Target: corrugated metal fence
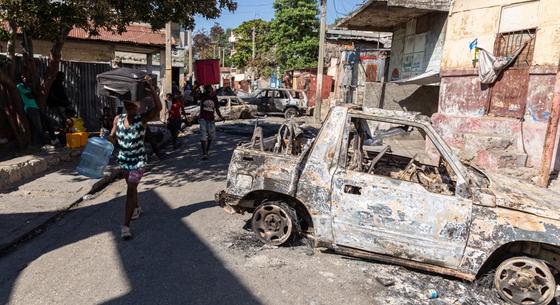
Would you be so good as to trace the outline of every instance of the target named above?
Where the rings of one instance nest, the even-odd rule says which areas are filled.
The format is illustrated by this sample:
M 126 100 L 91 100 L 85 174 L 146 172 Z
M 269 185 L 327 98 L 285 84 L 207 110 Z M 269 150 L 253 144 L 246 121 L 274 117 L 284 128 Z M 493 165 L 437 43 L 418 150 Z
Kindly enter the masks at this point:
M 112 69 L 109 63 L 95 63 L 67 61 L 60 61 L 59 71 L 65 72 L 65 85 L 67 94 L 72 106 L 84 120 L 88 131 L 98 131 L 100 128 L 99 118 L 101 117 L 102 108 L 105 102 L 96 96 L 96 75 L 108 71 Z M 40 75 L 44 75 L 49 61 L 45 58 L 40 60 L 40 64 L 38 68 Z

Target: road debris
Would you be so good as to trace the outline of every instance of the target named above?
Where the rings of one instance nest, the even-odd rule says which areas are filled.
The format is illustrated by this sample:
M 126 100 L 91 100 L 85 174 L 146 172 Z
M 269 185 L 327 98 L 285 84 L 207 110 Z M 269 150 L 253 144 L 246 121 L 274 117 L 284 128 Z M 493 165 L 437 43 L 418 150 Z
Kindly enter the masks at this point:
M 393 279 L 386 277 L 379 276 L 377 277 L 376 278 L 377 282 L 378 282 L 384 286 L 387 287 L 392 286 L 396 283 L 395 282 Z

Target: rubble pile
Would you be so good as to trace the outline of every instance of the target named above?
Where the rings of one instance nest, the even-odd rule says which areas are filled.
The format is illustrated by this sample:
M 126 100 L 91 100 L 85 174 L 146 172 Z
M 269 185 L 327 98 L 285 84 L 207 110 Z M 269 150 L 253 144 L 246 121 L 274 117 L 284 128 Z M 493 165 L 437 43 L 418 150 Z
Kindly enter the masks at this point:
M 437 275 L 430 274 L 411 271 L 405 268 L 397 266 L 380 264 L 372 264 L 370 272 L 376 281 L 387 288 L 378 292 L 373 303 L 378 304 L 411 305 L 423 304 L 470 305 L 505 305 L 506 303 L 500 300 L 492 290 L 484 287 L 489 287 L 488 283 L 476 283 L 472 284 L 453 279 L 447 279 Z M 437 292 L 437 298 L 430 299 L 428 292 L 431 288 Z

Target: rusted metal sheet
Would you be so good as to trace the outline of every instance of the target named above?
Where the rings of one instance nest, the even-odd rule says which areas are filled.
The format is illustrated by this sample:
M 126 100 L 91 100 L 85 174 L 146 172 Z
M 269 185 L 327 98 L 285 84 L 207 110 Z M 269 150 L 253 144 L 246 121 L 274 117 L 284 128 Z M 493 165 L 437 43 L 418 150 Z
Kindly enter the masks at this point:
M 525 112 L 526 103 L 529 78 L 529 71 L 527 67 L 523 69 L 506 69 L 501 75 L 491 89 L 491 97 L 490 101 L 489 114 L 496 116 L 503 117 L 522 118 Z
M 312 75 L 310 81 L 309 88 L 306 93 L 308 101 L 308 106 L 311 107 L 315 106 L 316 102 L 315 98 L 315 94 L 317 85 L 317 79 L 315 75 Z M 321 94 L 321 98 L 324 100 L 329 98 L 333 81 L 332 77 L 328 75 L 323 75 L 323 85 Z
M 534 51 L 535 41 L 535 29 L 503 33 L 498 33 L 495 41 L 494 52 L 497 56 L 512 56 L 519 47 L 523 47 L 522 51 L 508 68 L 504 70 L 496 82 L 491 88 L 491 95 L 489 107 L 489 114 L 502 117 L 522 118 L 525 113 L 529 79 L 529 68 L 531 65 Z
M 101 128 L 99 119 L 101 115 L 101 111 L 105 101 L 96 96 L 96 75 L 111 70 L 110 63 L 97 63 L 69 61 L 60 61 L 59 71 L 65 72 L 65 86 L 68 97 L 73 107 L 77 108 L 77 114 L 81 116 L 84 120 L 86 127 L 89 131 L 97 131 Z M 37 59 L 37 73 L 42 76 L 46 71 L 48 64 L 48 59 L 44 57 Z M 16 62 L 18 72 L 22 69 L 20 57 Z

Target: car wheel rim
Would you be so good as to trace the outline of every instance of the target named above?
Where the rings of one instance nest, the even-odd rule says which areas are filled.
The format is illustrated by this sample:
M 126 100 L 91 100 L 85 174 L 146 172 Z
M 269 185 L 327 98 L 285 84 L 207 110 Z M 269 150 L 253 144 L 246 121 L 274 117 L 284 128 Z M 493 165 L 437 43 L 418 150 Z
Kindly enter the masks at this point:
M 495 277 L 495 284 L 500 296 L 506 300 L 515 304 L 532 305 L 539 305 L 548 304 L 553 296 L 555 289 L 555 282 L 554 278 L 546 266 L 540 262 L 528 259 L 524 259 L 520 258 L 511 260 L 497 269 Z
M 292 222 L 289 216 L 280 207 L 273 205 L 267 205 L 257 209 L 253 218 L 253 225 L 255 232 L 259 238 L 259 239 L 268 244 L 279 245 L 285 242 L 290 237 L 292 229 Z

